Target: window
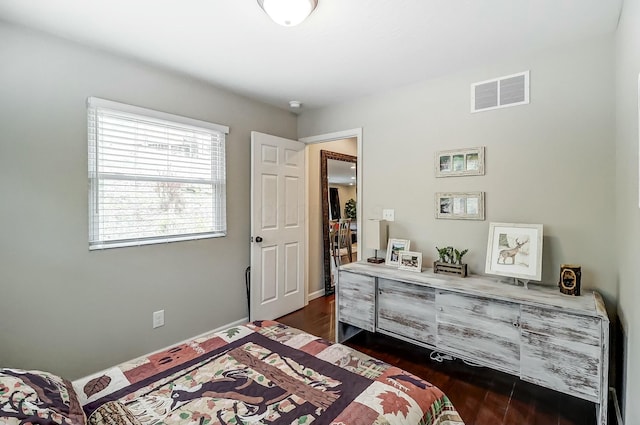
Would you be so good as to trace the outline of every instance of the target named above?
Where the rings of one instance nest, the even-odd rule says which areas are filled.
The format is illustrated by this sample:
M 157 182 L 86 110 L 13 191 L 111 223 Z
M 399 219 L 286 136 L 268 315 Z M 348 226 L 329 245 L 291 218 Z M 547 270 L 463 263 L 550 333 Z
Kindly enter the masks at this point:
M 88 101 L 89 229 L 89 249 L 98 249 L 224 236 L 226 235 L 226 199 L 225 136 L 228 132 L 228 127 L 91 97 Z

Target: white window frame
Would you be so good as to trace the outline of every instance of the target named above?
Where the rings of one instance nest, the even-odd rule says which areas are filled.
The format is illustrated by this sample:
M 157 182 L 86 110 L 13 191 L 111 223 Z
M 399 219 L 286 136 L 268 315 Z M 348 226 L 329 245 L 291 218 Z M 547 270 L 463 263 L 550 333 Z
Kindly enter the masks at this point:
M 226 208 L 226 153 L 225 140 L 230 128 L 226 126 L 154 110 L 112 101 L 95 97 L 88 97 L 87 102 L 89 177 L 89 249 L 93 250 L 144 245 L 227 236 Z M 145 118 L 164 121 L 185 128 L 193 128 L 199 131 L 203 130 L 217 134 L 221 141 L 222 159 L 221 169 L 216 169 L 217 164 L 212 159 L 212 177 L 210 181 L 165 178 L 167 177 L 143 177 L 124 174 L 116 175 L 98 172 L 98 147 L 99 139 L 96 133 L 97 123 L 97 111 L 103 109 L 136 115 Z M 222 229 L 217 231 L 171 235 L 159 235 L 150 237 L 112 240 L 104 240 L 100 232 L 100 218 L 98 205 L 100 201 L 99 185 L 100 179 L 107 178 L 112 179 L 119 179 L 131 181 L 140 180 L 170 182 L 176 181 L 183 182 L 210 183 L 220 190 L 213 190 L 212 203 L 220 208 Z

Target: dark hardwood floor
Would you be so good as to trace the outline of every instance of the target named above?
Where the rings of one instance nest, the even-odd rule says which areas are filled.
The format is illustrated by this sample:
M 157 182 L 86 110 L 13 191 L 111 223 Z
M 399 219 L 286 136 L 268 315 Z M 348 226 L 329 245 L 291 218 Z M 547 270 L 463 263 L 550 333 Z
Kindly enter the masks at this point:
M 345 343 L 345 345 L 406 370 L 430 382 L 440 388 L 449 397 L 467 425 L 588 425 L 596 423 L 595 404 L 586 401 L 524 382 L 516 377 L 486 368 L 470 366 L 458 360 L 439 363 L 428 358 L 431 351 L 387 336 L 363 332 Z M 335 305 L 334 296 L 319 298 L 310 302 L 308 306 L 276 320 L 284 324 L 295 327 L 328 340 L 335 341 Z M 610 420 L 610 424 L 616 423 Z

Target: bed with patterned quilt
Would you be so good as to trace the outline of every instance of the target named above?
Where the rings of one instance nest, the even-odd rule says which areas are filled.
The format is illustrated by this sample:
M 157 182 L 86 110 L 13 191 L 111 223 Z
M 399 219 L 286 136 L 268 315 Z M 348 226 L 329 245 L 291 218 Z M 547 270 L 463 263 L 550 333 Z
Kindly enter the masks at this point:
M 273 321 L 257 321 L 200 337 L 166 350 L 122 364 L 94 375 L 73 382 L 73 388 L 90 424 L 118 425 L 122 424 L 153 425 L 298 424 L 329 425 L 412 425 L 416 424 L 459 425 L 464 424 L 449 399 L 437 388 L 412 374 L 341 345 L 332 343 L 299 330 Z

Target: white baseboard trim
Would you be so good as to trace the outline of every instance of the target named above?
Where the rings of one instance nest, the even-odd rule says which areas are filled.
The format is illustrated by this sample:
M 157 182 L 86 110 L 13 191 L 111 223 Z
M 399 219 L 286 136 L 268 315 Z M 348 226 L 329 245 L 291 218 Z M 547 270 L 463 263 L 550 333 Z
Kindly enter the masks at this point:
M 326 290 L 322 289 L 308 294 L 308 301 L 310 301 L 321 297 L 324 296 Z
M 623 419 L 622 417 L 616 390 L 614 387 L 609 387 L 609 389 L 612 399 L 614 405 L 615 413 L 616 413 L 617 425 L 624 425 Z
M 145 357 L 164 351 L 174 346 L 183 344 L 187 342 L 210 334 L 219 332 L 232 327 L 243 325 L 249 321 L 249 317 L 245 317 L 241 319 L 233 322 L 232 322 L 209 331 L 204 332 L 200 334 L 172 344 L 154 351 L 123 362 L 121 363 L 126 363 L 131 362 L 138 358 Z M 80 381 L 85 382 L 89 378 L 95 375 L 103 374 L 110 369 L 117 365 L 113 365 L 112 367 L 96 372 L 84 377 L 75 380 L 71 383 L 75 386 L 75 383 Z

